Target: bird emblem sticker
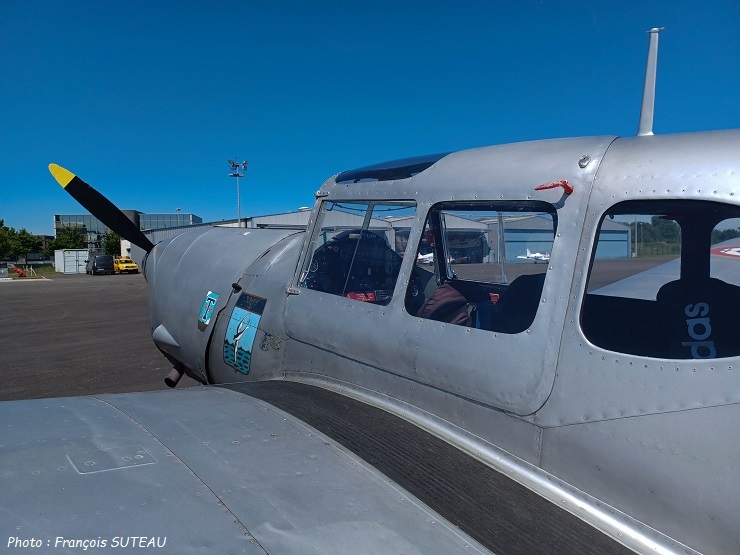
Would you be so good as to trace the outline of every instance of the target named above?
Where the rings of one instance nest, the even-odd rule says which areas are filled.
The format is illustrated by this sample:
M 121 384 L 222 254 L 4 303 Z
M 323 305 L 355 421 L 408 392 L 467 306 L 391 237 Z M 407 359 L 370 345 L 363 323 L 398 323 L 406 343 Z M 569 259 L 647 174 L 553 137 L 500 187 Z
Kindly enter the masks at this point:
M 237 371 L 245 375 L 249 373 L 253 346 L 255 337 L 267 300 L 246 293 L 242 293 L 233 308 L 224 339 L 223 353 L 225 363 L 232 367 Z

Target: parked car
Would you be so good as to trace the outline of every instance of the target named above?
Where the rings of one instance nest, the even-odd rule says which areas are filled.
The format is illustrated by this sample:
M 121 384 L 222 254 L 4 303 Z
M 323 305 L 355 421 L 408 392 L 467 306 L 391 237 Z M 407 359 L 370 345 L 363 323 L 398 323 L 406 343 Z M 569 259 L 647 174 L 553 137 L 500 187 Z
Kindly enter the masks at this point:
M 118 256 L 114 258 L 113 264 L 114 272 L 119 273 L 138 273 L 138 265 L 134 262 L 133 262 L 129 256 Z
M 86 263 L 86 273 L 91 275 L 98 274 L 113 274 L 114 272 L 113 255 L 90 254 Z

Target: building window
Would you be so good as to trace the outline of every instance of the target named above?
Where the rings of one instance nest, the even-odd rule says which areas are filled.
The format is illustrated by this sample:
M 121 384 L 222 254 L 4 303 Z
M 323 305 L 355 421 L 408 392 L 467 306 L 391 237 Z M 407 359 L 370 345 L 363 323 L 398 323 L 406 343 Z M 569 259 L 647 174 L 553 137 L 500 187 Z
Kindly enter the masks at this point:
M 421 240 L 417 250 L 415 266 L 406 296 L 406 309 L 409 314 L 422 318 L 504 333 L 519 333 L 527 329 L 534 321 L 551 255 L 557 220 L 554 208 L 547 203 L 524 201 L 520 202 L 460 203 L 444 203 L 433 206 L 428 214 Z
M 651 357 L 677 359 L 698 359 L 726 357 L 740 355 L 740 343 L 733 329 L 740 305 L 740 207 L 711 202 L 669 200 L 665 201 L 631 201 L 617 204 L 606 213 L 601 223 L 601 229 L 608 222 L 619 222 L 629 228 L 630 256 L 619 259 L 605 259 L 598 256 L 606 235 L 600 233 L 589 273 L 586 293 L 581 310 L 581 326 L 586 337 L 596 345 L 612 351 Z
M 415 204 L 411 202 L 386 202 L 365 203 L 351 202 L 326 202 L 322 205 L 309 248 L 309 254 L 303 267 L 299 283 L 301 287 L 365 302 L 386 305 L 392 298 L 402 260 L 403 252 L 398 252 L 395 247 L 402 245 L 403 241 L 396 241 L 392 220 L 396 217 L 409 216 L 415 214 Z

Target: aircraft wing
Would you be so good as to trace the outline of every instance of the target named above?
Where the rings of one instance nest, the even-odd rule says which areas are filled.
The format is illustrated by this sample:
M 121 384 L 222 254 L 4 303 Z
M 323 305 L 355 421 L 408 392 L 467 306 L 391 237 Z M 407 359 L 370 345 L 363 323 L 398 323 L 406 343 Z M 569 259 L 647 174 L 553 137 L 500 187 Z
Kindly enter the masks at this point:
M 740 285 L 738 277 L 740 274 L 740 239 L 732 239 L 712 246 L 711 252 L 711 266 L 712 276 L 734 285 Z
M 0 476 L 2 480 L 0 526 L 9 541 L 41 541 L 41 552 L 79 552 L 87 541 L 87 547 L 159 546 L 164 553 L 483 553 L 488 551 L 355 455 L 295 417 L 253 397 L 221 387 L 197 387 L 191 389 L 0 403 Z
M 680 259 L 675 259 L 640 272 L 600 288 L 592 292 L 594 294 L 619 297 L 624 296 L 638 299 L 651 300 L 655 300 L 657 291 L 664 285 L 669 282 L 677 279 L 680 275 Z
M 432 434 L 390 413 L 341 394 L 308 384 L 276 380 L 176 390 L 0 403 L 0 484 L 0 530 L 7 531 L 1 545 L 11 547 L 35 540 L 35 552 L 76 553 L 86 545 L 95 553 L 114 547 L 161 546 L 161 553 L 250 553 L 299 554 L 393 553 L 416 554 L 491 553 L 625 553 L 629 550 L 570 513 Z

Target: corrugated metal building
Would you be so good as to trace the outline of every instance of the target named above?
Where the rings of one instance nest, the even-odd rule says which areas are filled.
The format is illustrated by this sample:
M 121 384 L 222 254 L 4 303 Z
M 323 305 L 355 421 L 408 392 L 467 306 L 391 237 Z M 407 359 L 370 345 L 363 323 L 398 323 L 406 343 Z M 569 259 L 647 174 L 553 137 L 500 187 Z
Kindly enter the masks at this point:
M 86 263 L 90 254 L 87 249 L 60 249 L 54 251 L 54 266 L 56 272 L 68 274 L 86 273 Z

